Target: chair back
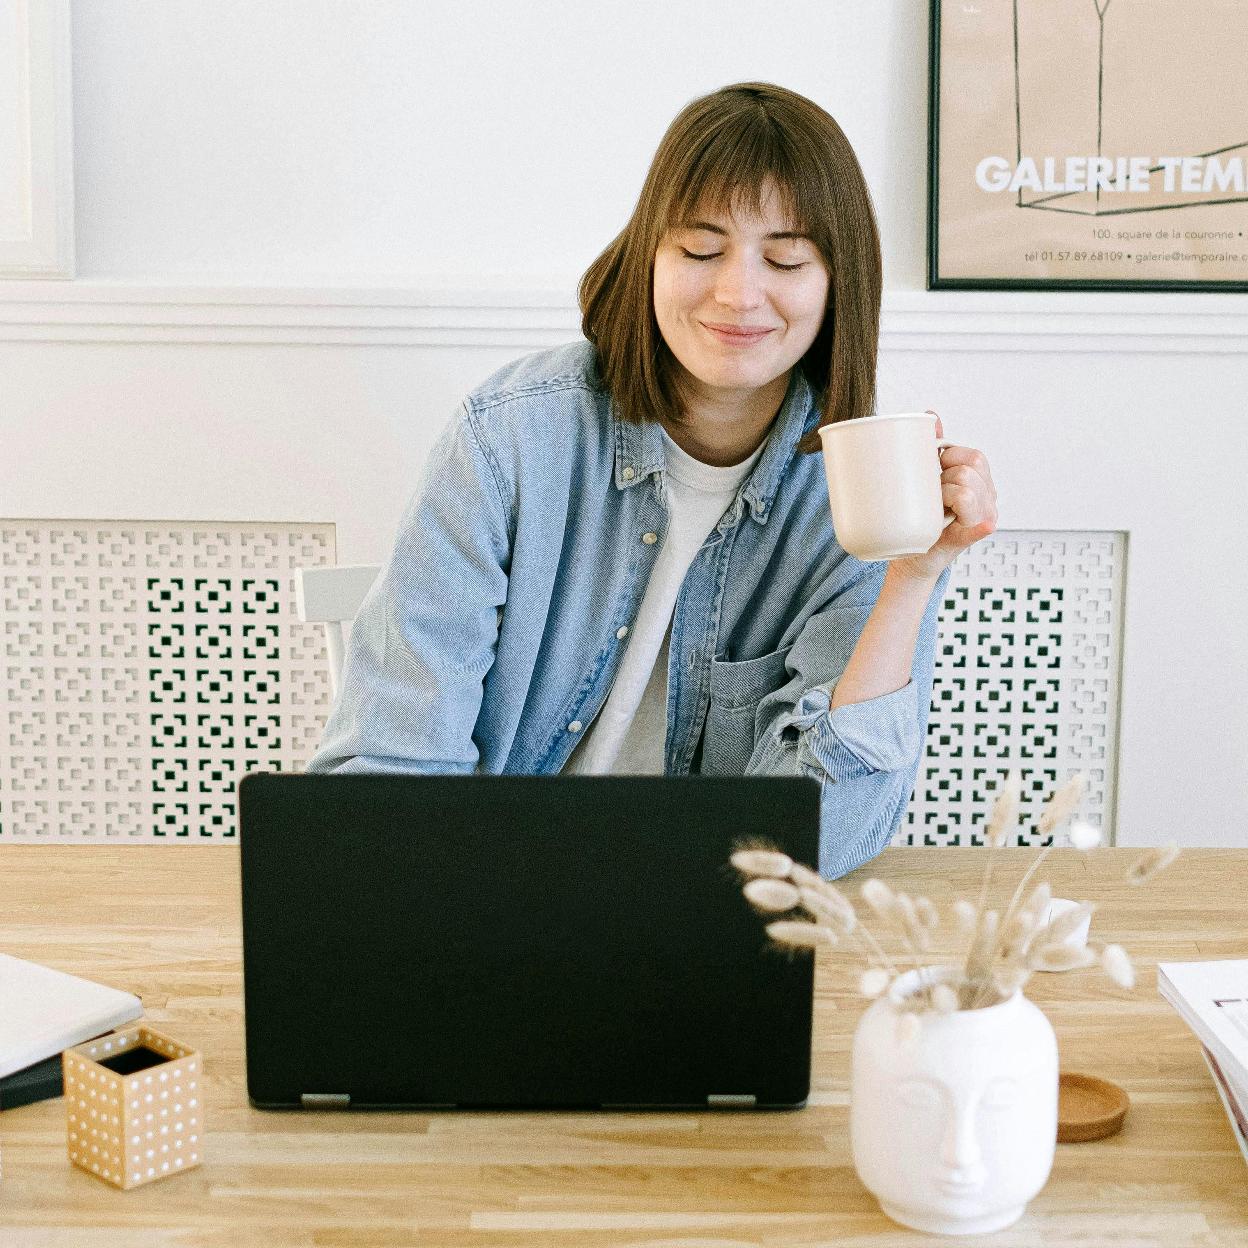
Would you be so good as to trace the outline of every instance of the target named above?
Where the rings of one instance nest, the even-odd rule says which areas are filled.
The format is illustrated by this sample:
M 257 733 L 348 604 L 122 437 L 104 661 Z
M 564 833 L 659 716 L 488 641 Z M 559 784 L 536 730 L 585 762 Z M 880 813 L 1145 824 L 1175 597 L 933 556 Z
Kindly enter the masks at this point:
M 301 621 L 323 623 L 326 632 L 332 693 L 337 698 L 344 659 L 344 638 L 343 623 L 352 621 L 381 570 L 380 565 L 345 565 L 334 566 L 300 567 L 295 570 L 296 611 Z

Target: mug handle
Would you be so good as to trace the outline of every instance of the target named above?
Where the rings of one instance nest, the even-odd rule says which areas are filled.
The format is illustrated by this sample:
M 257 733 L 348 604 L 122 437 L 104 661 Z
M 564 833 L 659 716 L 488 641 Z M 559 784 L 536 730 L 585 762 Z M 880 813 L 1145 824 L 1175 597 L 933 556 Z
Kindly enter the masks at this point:
M 956 517 L 954 512 L 946 510 L 942 524 L 942 532 L 953 522 Z M 955 445 L 955 443 L 947 439 L 937 439 L 937 446 L 938 452 L 947 447 Z

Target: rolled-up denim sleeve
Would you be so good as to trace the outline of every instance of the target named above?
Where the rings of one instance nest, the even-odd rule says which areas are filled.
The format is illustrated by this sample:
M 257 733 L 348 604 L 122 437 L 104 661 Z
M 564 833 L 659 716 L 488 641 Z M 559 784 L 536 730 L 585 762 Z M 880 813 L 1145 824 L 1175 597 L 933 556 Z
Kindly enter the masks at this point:
M 842 875 L 880 853 L 898 830 L 913 790 L 923 754 L 932 695 L 939 614 L 950 571 L 943 572 L 933 590 L 920 625 L 909 682 L 901 688 L 872 699 L 831 709 L 831 697 L 878 597 L 886 565 L 870 563 L 839 601 L 809 618 L 790 651 L 786 666 L 793 676 L 784 686 L 761 701 L 755 719 L 755 746 L 745 774 L 802 775 L 818 780 L 821 788 L 820 873 L 830 878 Z
M 362 605 L 351 631 L 338 697 L 308 771 L 348 773 L 467 773 L 475 770 L 481 753 L 472 736 L 482 704 L 484 681 L 495 659 L 501 610 L 506 600 L 510 566 L 509 509 L 495 469 L 474 428 L 470 409 L 465 404 L 437 440 L 398 530 L 391 558 Z

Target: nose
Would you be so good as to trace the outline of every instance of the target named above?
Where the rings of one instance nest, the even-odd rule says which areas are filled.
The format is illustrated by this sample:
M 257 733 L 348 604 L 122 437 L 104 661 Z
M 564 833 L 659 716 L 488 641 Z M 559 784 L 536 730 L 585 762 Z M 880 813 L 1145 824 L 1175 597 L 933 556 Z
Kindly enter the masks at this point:
M 965 1186 L 969 1189 L 979 1186 L 983 1182 L 985 1171 L 979 1146 L 975 1133 L 973 1107 L 961 1108 L 951 1116 L 942 1138 L 941 1159 L 948 1179 L 959 1186 Z
M 714 293 L 717 303 L 735 310 L 744 311 L 758 306 L 763 300 L 762 284 L 757 269 L 748 257 L 738 256 L 732 259 L 726 258 L 718 270 Z

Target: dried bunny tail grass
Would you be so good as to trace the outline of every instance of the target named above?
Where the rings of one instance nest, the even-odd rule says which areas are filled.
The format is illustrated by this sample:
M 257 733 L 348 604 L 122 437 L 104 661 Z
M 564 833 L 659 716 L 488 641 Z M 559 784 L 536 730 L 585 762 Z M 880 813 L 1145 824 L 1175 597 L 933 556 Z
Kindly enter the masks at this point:
M 905 892 L 895 892 L 881 880 L 873 878 L 864 882 L 860 890 L 861 895 L 876 916 L 885 923 L 890 924 L 900 931 L 916 969 L 921 969 L 920 954 L 930 947 L 930 938 L 925 930 L 920 929 L 913 902 Z M 883 952 L 878 943 L 863 926 L 862 931 L 879 955 Z
M 941 1014 L 949 1014 L 957 1011 L 959 1007 L 959 997 L 957 991 L 947 983 L 938 983 L 931 990 L 931 998 L 934 1009 Z
M 1096 963 L 1097 957 L 1087 946 L 1073 946 L 1061 941 L 1047 941 L 1036 944 L 1027 954 L 1026 965 L 1029 969 L 1053 972 L 1066 971 L 1090 966 Z
M 1052 897 L 1051 885 L 1046 881 L 1041 881 L 1034 886 L 1026 901 L 1019 905 L 1019 899 L 1027 878 L 1034 872 L 1034 864 L 1016 890 L 1005 912 L 1000 926 L 1001 936 L 1001 956 L 1007 961 L 1021 961 L 1030 941 L 1040 927 Z M 996 958 L 998 949 L 994 946 L 990 951 L 989 960 L 990 965 Z
M 915 950 L 925 952 L 931 948 L 931 940 L 928 930 L 920 921 L 916 904 L 909 894 L 900 890 L 894 897 L 894 911 L 895 917 L 905 936 Z
M 880 967 L 872 967 L 863 972 L 859 980 L 859 991 L 862 996 L 869 998 L 875 998 L 881 996 L 892 982 L 892 977 L 887 969 Z
M 1006 844 L 1012 831 L 1016 828 L 1021 795 L 1021 774 L 1016 770 L 1011 770 L 994 802 L 993 808 L 985 832 L 985 843 L 992 848 Z
M 1067 835 L 1068 842 L 1075 848 L 1085 852 L 1100 845 L 1103 839 L 1102 830 L 1089 822 L 1081 820 L 1072 820 Z
M 780 912 L 794 909 L 800 902 L 800 893 L 798 888 L 784 880 L 770 877 L 759 877 L 751 880 L 743 886 L 743 892 L 747 900 L 757 909 L 767 912 Z
M 995 994 L 997 990 L 990 977 L 988 979 L 972 980 L 964 978 L 959 982 L 957 989 L 959 996 L 959 1008 L 963 1010 L 971 1010 L 979 1006 L 986 990 L 991 990 L 990 994 Z
M 816 888 L 828 884 L 818 872 L 803 864 L 794 861 L 788 874 L 790 881 L 800 887 Z
M 1044 860 L 1054 847 L 1055 842 L 1051 840 L 1049 844 L 1043 847 L 1019 881 L 1004 912 L 1006 922 L 1011 917 L 1019 905 L 1027 885 Z M 1028 904 L 1042 904 L 1046 908 L 1051 898 L 1051 889 L 1047 882 L 1042 881 L 1029 896 Z M 1046 807 L 1046 812 L 1057 801 L 1058 793 Z M 1081 773 L 1074 778 L 1082 786 L 1083 778 Z M 1072 789 L 1069 784 L 1065 789 Z
M 917 910 L 913 900 L 907 892 L 899 891 L 894 894 L 894 912 L 899 922 L 904 926 L 911 927 L 918 924 Z
M 1126 877 L 1128 883 L 1135 886 L 1141 885 L 1166 868 L 1178 857 L 1180 851 L 1177 843 L 1171 842 L 1165 845 L 1147 850 L 1128 870 Z
M 853 917 L 856 923 L 856 916 L 852 903 L 841 889 L 815 872 L 799 864 L 795 864 L 789 878 L 801 888 L 817 892 L 849 917 Z
M 992 974 L 993 987 L 1002 997 L 1007 999 L 1023 988 L 1030 977 L 1031 972 L 1028 967 L 1020 965 L 1010 965 L 996 968 Z
M 1052 794 L 1042 810 L 1036 826 L 1036 832 L 1039 839 L 1043 841 L 1074 812 L 1083 796 L 1086 786 L 1086 776 L 1081 772 L 1075 774 L 1066 784 Z
M 831 946 L 836 944 L 837 938 L 828 928 L 809 922 L 798 920 L 780 920 L 767 924 L 765 931 L 777 943 L 790 948 L 813 949 L 821 945 Z
M 959 897 L 952 904 L 957 930 L 963 935 L 972 936 L 978 926 L 978 916 L 975 906 L 969 901 Z
M 1025 906 L 1009 919 L 1001 928 L 999 940 L 1001 958 L 1007 963 L 1020 959 L 1035 930 L 1038 920 Z
M 985 833 L 985 841 L 989 851 L 986 857 L 978 898 L 975 907 L 976 916 L 982 915 L 986 907 L 992 874 L 999 850 L 1016 827 L 1021 793 L 1021 775 L 1017 770 L 1011 769 L 995 801 Z
M 1058 915 L 1054 920 L 1040 928 L 1035 938 L 1038 943 L 1050 944 L 1064 941 L 1076 932 L 1086 918 L 1090 918 L 1095 909 L 1094 903 L 1082 902 L 1075 908 Z
M 856 916 L 847 902 L 839 901 L 818 888 L 802 887 L 797 890 L 801 905 L 818 921 L 823 921 L 845 934 L 851 933 L 856 925 Z
M 939 912 L 933 902 L 925 896 L 918 896 L 914 902 L 919 919 L 925 928 L 932 930 L 938 929 L 941 923 Z
M 729 861 L 743 875 L 784 879 L 788 877 L 794 865 L 792 859 L 781 851 L 758 847 L 747 847 L 738 850 L 731 855 Z
M 1048 881 L 1040 881 L 1034 887 L 1026 902 L 1020 908 L 1019 914 L 1025 913 L 1030 917 L 1034 925 L 1040 923 L 1049 906 L 1052 899 L 1052 889 Z
M 979 918 L 975 935 L 972 941 L 965 965 L 964 977 L 968 980 L 982 982 L 988 977 L 989 959 L 998 929 L 999 917 L 998 912 L 994 909 L 983 913 Z
M 886 922 L 892 922 L 894 913 L 894 896 L 892 890 L 881 880 L 873 878 L 864 882 L 860 890 L 860 895 L 877 917 Z
M 1125 989 L 1133 988 L 1135 981 L 1134 968 L 1125 950 L 1118 944 L 1109 944 L 1100 949 L 1100 961 L 1102 969 L 1116 985 Z

